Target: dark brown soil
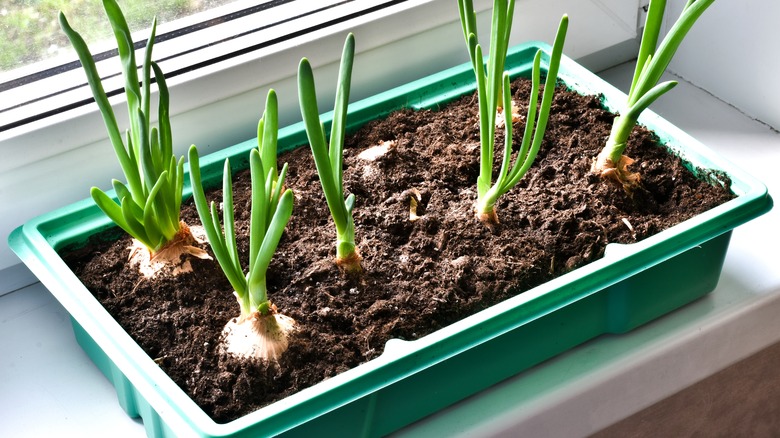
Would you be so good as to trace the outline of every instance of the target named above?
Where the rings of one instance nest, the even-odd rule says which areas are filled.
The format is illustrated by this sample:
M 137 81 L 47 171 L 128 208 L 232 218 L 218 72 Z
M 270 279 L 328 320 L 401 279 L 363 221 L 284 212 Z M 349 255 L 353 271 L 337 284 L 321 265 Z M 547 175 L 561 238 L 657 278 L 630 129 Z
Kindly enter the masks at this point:
M 152 282 L 143 279 L 125 266 L 129 237 L 67 255 L 67 260 L 94 295 L 144 349 L 215 421 L 226 422 L 379 356 L 388 338 L 415 339 L 601 257 L 608 242 L 635 242 L 732 198 L 726 181 L 713 185 L 698 180 L 645 129 L 634 130 L 627 152 L 643 175 L 643 188 L 629 197 L 623 190 L 589 175 L 591 161 L 608 136 L 613 115 L 602 109 L 599 97 L 582 97 L 558 87 L 544 144 L 530 173 L 497 205 L 501 224 L 491 231 L 474 218 L 479 152 L 478 122 L 475 97 L 467 96 L 438 112 L 404 110 L 364 127 L 347 140 L 344 183 L 347 191 L 356 195 L 355 221 L 365 274 L 359 279 L 345 279 L 333 264 L 335 232 L 307 146 L 280 157 L 279 163 L 289 162 L 288 186 L 295 191 L 295 211 L 269 271 L 270 297 L 280 311 L 294 318 L 300 326 L 279 366 L 241 362 L 217 353 L 221 329 L 239 311 L 231 289 L 215 262 L 194 260 L 194 273 Z M 235 177 L 236 216 L 241 234 L 249 222 L 248 176 L 242 172 Z M 356 158 L 359 151 L 390 139 L 397 142 L 388 154 L 372 163 Z M 416 188 L 422 196 L 417 221 L 409 221 L 410 191 Z M 513 91 L 524 115 L 530 84 L 520 80 Z M 199 224 L 192 205 L 184 206 L 183 219 L 190 224 Z M 519 140 L 525 123 L 515 123 L 515 141 Z M 244 252 L 248 244 L 242 233 L 238 243 Z

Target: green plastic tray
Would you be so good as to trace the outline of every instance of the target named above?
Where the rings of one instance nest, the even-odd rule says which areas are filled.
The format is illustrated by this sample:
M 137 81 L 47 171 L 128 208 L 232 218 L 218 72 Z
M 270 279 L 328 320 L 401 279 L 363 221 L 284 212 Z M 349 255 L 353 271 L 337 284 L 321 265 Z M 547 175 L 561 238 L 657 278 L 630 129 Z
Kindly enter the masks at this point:
M 390 340 L 383 356 L 229 423 L 216 424 L 153 362 L 94 298 L 55 252 L 66 245 L 84 242 L 92 235 L 113 226 L 89 199 L 32 220 L 12 233 L 8 244 L 71 314 L 77 341 L 116 388 L 120 404 L 131 417 L 141 416 L 149 437 L 204 436 L 379 436 L 387 434 L 603 333 L 623 333 L 707 294 L 716 287 L 729 241 L 731 229 L 772 209 L 772 201 L 763 185 L 648 110 L 639 121 L 657 132 L 670 149 L 694 166 L 722 170 L 732 177 L 735 199 L 647 239 L 631 245 L 609 245 L 605 257 L 415 341 Z M 475 90 L 470 64 L 464 64 L 350 105 L 349 124 L 354 128 L 402 107 L 431 108 Z M 603 94 L 606 106 L 626 100 L 623 94 L 566 57 L 561 63 L 560 78 L 573 89 L 586 94 Z M 254 139 L 209 155 L 201 160 L 206 185 L 218 185 L 225 156 L 237 167 L 247 167 L 248 150 L 257 145 Z M 507 63 L 511 76 L 527 75 L 537 48 L 549 54 L 550 46 L 540 43 L 527 43 L 511 49 Z M 286 150 L 308 143 L 301 123 L 280 130 L 280 150 Z M 469 378 L 463 378 L 464 369 L 469 369 Z

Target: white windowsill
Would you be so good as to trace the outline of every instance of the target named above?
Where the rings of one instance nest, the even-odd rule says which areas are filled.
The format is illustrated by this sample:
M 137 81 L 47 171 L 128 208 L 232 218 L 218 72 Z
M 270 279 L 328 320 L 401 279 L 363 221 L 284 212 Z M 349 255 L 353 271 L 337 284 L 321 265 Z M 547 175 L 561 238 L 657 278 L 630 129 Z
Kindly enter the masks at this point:
M 398 432 L 399 437 L 462 436 L 587 436 L 780 340 L 780 272 L 776 268 L 780 238 L 777 233 L 767 233 L 780 219 L 780 210 L 775 210 L 735 230 L 718 288 L 708 296 L 625 335 L 600 337 L 495 386 Z M 113 388 L 75 343 L 65 311 L 39 283 L 0 298 L 0 403 L 4 433 L 10 436 L 100 436 L 145 437 L 142 423 L 128 418 L 120 408 Z M 780 193 L 780 176 L 772 166 L 780 160 L 779 135 L 701 90 L 684 82 L 657 104 L 656 111 L 741 167 L 751 166 L 755 176 L 767 184 L 771 193 Z M 632 72 L 624 65 L 601 75 L 617 85 L 625 84 Z M 753 153 L 748 157 L 741 151 L 748 143 Z

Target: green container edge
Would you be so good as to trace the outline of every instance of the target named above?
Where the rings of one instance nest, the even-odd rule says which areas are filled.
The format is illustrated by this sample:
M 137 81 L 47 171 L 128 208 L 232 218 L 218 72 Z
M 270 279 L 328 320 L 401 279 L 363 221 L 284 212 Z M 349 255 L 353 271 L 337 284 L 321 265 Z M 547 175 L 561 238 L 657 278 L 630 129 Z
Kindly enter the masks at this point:
M 737 198 L 633 245 L 609 245 L 605 257 L 415 341 L 390 340 L 382 356 L 224 425 L 215 423 L 157 366 L 103 308 L 62 261 L 56 250 L 113 227 L 89 198 L 31 220 L 11 233 L 8 244 L 70 313 L 77 341 L 116 388 L 121 407 L 132 417 L 141 416 L 149 437 L 198 436 L 202 437 L 287 436 L 380 436 L 398 429 L 586 341 L 607 333 L 624 333 L 707 294 L 717 286 L 732 229 L 772 209 L 772 201 L 765 186 L 649 110 L 639 120 L 657 133 L 668 148 L 695 167 L 723 170 L 732 180 Z M 351 129 L 405 106 L 417 109 L 439 106 L 475 89 L 469 62 L 351 104 L 348 119 Z M 558 78 L 582 94 L 603 94 L 605 105 L 614 111 L 625 95 L 567 57 L 563 58 Z M 219 184 L 224 159 L 230 157 L 234 169 L 247 168 L 248 151 L 257 143 L 252 139 L 201 158 L 202 175 L 208 187 Z M 506 65 L 512 77 L 528 74 L 536 50 L 544 50 L 543 64 L 549 61 L 550 45 L 531 41 L 511 48 Z M 308 142 L 301 122 L 279 130 L 280 152 Z M 469 380 L 461 377 L 464 368 L 470 369 Z M 410 393 L 426 394 L 426 397 L 409 397 Z M 332 113 L 323 116 L 329 123 Z

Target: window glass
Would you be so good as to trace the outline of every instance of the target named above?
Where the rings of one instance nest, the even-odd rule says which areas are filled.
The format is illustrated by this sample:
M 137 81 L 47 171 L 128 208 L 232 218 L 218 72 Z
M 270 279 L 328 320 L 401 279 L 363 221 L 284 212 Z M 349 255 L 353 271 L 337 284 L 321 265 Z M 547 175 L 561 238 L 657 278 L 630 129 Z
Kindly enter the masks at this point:
M 388 14 L 394 7 L 410 0 L 117 0 L 125 15 L 134 38 L 137 57 L 142 56 L 153 16 L 159 17 L 153 57 L 170 79 L 222 63 L 261 50 L 274 51 L 273 47 L 364 16 Z M 59 10 L 63 10 L 71 26 L 85 38 L 92 54 L 105 91 L 109 97 L 123 94 L 123 79 L 114 39 L 100 0 L 0 0 L 0 140 L 5 132 L 85 106 L 92 102 L 92 95 L 76 55 L 60 28 L 57 17 Z
M 102 7 L 102 2 L 98 0 L 0 0 L 0 71 L 5 72 L 36 62 L 70 53 L 71 49 L 68 40 L 60 29 L 58 21 L 58 12 L 63 10 L 72 27 L 78 31 L 88 44 L 111 38 L 111 29 Z M 236 0 L 117 0 L 127 19 L 130 29 L 144 29 L 150 27 L 152 14 L 157 14 L 158 23 L 167 22 L 235 1 Z

